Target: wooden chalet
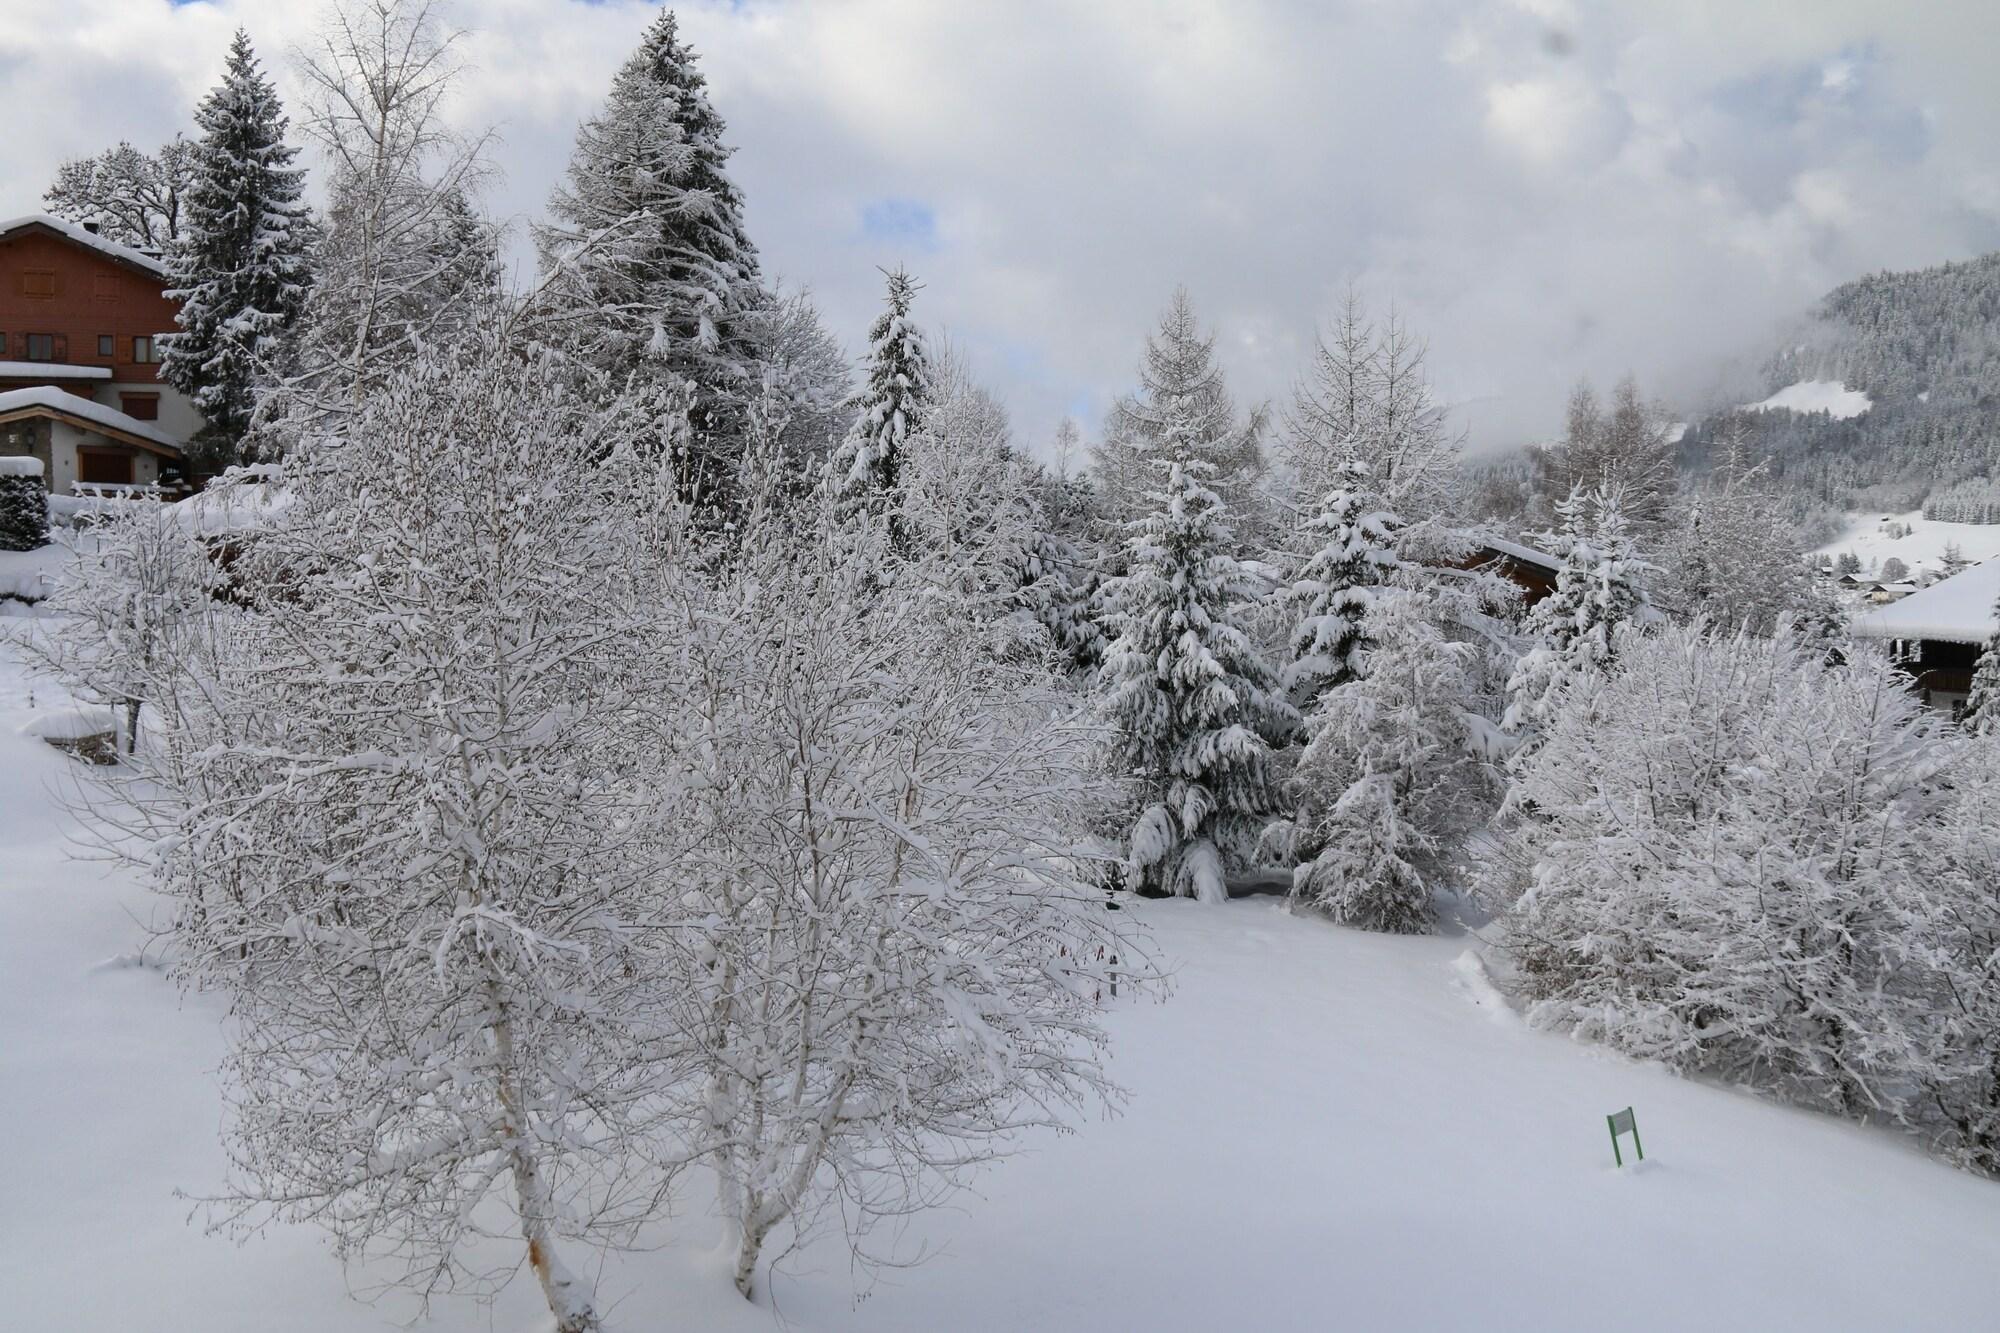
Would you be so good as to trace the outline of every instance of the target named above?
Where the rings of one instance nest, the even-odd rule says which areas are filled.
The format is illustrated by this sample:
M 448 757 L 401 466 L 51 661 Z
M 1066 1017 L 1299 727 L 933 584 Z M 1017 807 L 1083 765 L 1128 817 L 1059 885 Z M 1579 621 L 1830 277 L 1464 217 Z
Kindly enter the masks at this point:
M 1888 643 L 1911 677 L 1912 685 L 1928 706 L 1956 713 L 1963 708 L 1980 651 L 2000 625 L 1995 613 L 1996 598 L 2000 598 L 2000 558 L 1994 558 L 1903 596 L 1853 622 L 1854 637 Z
M 177 304 L 166 295 L 170 277 L 159 258 L 106 240 L 89 227 L 41 214 L 0 222 L 0 456 L 32 456 L 41 460 L 46 485 L 59 495 L 155 485 L 166 471 L 183 468 L 183 444 L 203 423 L 190 401 L 159 378 L 160 336 L 174 330 Z

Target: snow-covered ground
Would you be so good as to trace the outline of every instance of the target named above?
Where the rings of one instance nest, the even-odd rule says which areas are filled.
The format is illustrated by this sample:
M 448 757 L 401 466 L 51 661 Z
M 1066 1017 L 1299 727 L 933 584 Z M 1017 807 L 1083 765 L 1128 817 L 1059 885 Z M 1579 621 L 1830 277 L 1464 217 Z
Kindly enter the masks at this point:
M 1826 412 L 1835 420 L 1849 419 L 1868 412 L 1873 402 L 1864 391 L 1848 389 L 1842 381 L 1802 381 L 1785 387 L 1763 400 L 1747 405 L 1748 409 L 1764 411 L 1782 409 L 1801 413 Z
M 2000 1187 L 1934 1164 L 1903 1138 L 1797 1112 L 1524 1028 L 1486 984 L 1467 937 L 1407 939 L 1365 935 L 1286 915 L 1273 898 L 1215 906 L 1155 902 L 1140 909 L 1178 968 L 1178 991 L 1167 1001 L 1119 1001 L 1113 1069 L 1134 1095 L 1121 1117 L 1087 1122 L 989 1173 L 963 1209 L 918 1219 L 903 1243 L 941 1251 L 921 1267 L 885 1272 L 858 1303 L 839 1248 L 821 1243 L 794 1255 L 774 1285 L 778 1313 L 736 1299 L 697 1196 L 655 1251 L 607 1261 L 598 1280 L 615 1329 L 773 1330 L 1650 1329 L 1989 1329 L 2000 1265 Z M 155 969 L 130 964 L 147 898 L 127 877 L 69 858 L 73 821 L 51 795 L 75 769 L 19 727 L 67 701 L 30 686 L 10 654 L 0 654 L 0 1118 L 9 1142 L 0 1205 L 0 1327 L 90 1333 L 384 1330 L 411 1312 L 401 1299 L 362 1305 L 314 1232 L 285 1228 L 241 1247 L 193 1227 L 175 1190 L 215 1186 L 219 1005 L 180 997 Z M 442 1297 L 424 1328 L 522 1333 L 547 1327 L 531 1282 L 515 1281 L 492 1310 Z M 1633 1105 L 1649 1157 L 1642 1167 L 1613 1168 L 1604 1114 Z
M 1851 551 L 1860 558 L 1864 574 L 1877 575 L 1884 559 L 1900 558 L 1913 575 L 1925 568 L 1942 569 L 1946 547 L 1955 545 L 1965 560 L 1979 562 L 2000 554 L 2000 525 L 1947 522 L 1925 519 L 1920 510 L 1888 515 L 1872 512 L 1849 514 L 1847 526 L 1839 537 L 1824 544 L 1815 552 L 1835 556 Z

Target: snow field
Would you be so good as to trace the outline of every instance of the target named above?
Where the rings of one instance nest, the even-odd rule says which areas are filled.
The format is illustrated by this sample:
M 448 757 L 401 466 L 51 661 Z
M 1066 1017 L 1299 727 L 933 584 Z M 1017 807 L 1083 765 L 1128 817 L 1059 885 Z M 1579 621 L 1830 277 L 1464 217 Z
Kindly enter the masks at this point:
M 830 1330 L 1567 1329 L 1863 1329 L 1988 1327 L 2000 1253 L 2000 1188 L 1929 1161 L 1911 1141 L 1687 1080 L 1521 1024 L 1488 982 L 1469 937 L 1373 936 L 1294 916 L 1269 897 L 1218 906 L 1171 900 L 1138 906 L 1178 973 L 1171 999 L 1118 1002 L 1111 1071 L 1134 1095 L 1122 1114 L 1033 1139 L 956 1208 L 913 1219 L 898 1249 L 936 1252 L 922 1267 L 884 1271 L 857 1301 L 839 1242 L 816 1243 L 784 1260 L 763 1306 L 738 1301 L 699 1185 L 654 1251 L 610 1258 L 598 1278 L 613 1329 L 776 1329 Z M 75 824 L 54 799 L 76 768 L 19 728 L 70 701 L 28 682 L 11 658 L 0 665 L 0 1120 L 16 1137 L 9 1187 L 0 1193 L 0 1283 L 8 1327 L 110 1331 L 388 1329 L 413 1312 L 405 1297 L 360 1304 L 370 1270 L 343 1275 L 314 1230 L 284 1227 L 241 1247 L 200 1232 L 175 1188 L 201 1193 L 221 1178 L 213 1065 L 221 1053 L 220 1005 L 204 997 L 184 1002 L 155 968 L 133 965 L 144 891 L 69 855 Z M 443 1296 L 422 1329 L 527 1333 L 547 1324 L 537 1290 L 517 1280 L 492 1309 Z M 1603 1116 L 1634 1105 L 1649 1160 L 1623 1172 L 1613 1169 Z

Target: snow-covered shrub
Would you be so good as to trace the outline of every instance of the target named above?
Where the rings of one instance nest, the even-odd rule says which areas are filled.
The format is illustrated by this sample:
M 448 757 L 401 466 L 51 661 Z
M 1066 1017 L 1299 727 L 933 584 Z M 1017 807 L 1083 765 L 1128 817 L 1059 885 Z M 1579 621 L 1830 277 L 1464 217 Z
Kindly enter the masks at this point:
M 41 460 L 31 457 L 0 457 L 0 551 L 28 551 L 49 544 L 49 507 Z
M 231 1181 L 221 1218 L 248 1226 L 289 1219 L 325 1226 L 343 1259 L 384 1252 L 406 1264 L 413 1287 L 483 1286 L 493 1275 L 466 1262 L 464 1246 L 509 1211 L 561 1333 L 597 1328 L 588 1281 L 565 1270 L 557 1245 L 565 1238 L 615 1242 L 657 1207 L 674 1154 L 665 1128 L 668 1014 L 681 988 L 653 864 L 637 834 L 658 796 L 635 761 L 644 611 L 633 592 L 650 492 L 639 447 L 652 440 L 651 414 L 576 394 L 570 367 L 491 331 L 384 376 L 352 421 L 286 460 L 288 506 L 242 559 L 243 607 L 224 606 L 225 656 L 185 671 L 195 698 L 164 709 L 121 796 L 148 836 L 133 848 L 175 906 L 179 972 L 186 984 L 225 991 L 233 1016 L 223 1076 Z
M 1085 881 L 1073 837 L 1091 729 L 1032 661 L 1008 666 L 984 653 L 976 627 L 914 597 L 874 595 L 881 557 L 836 540 L 802 549 L 749 536 L 743 562 L 715 589 L 682 584 L 658 651 L 664 691 L 675 700 L 652 732 L 678 796 L 662 852 L 681 917 L 677 1030 L 684 1031 L 681 1134 L 718 1179 L 722 1212 L 734 1231 L 737 1288 L 752 1293 L 760 1255 L 775 1231 L 797 1240 L 831 1224 L 857 1251 L 876 1222 L 901 1218 L 956 1191 L 974 1165 L 1006 1154 L 1015 1132 L 1114 1093 L 1100 1065 L 1099 996 L 1149 971 L 1144 945 Z
M 1509 906 L 1505 937 L 1534 1023 L 1571 1029 L 1639 1056 L 1775 1088 L 1796 1099 L 1849 1112 L 1903 1113 L 1933 1019 L 1938 971 L 1911 965 L 1914 943 L 1943 899 L 1992 892 L 1958 857 L 1964 810 L 1949 773 L 1960 752 L 1941 723 L 1919 708 L 1892 665 L 1872 654 L 1829 668 L 1822 653 L 1785 632 L 1770 639 L 1714 635 L 1698 626 L 1617 635 L 1617 670 L 1566 677 L 1549 697 L 1541 743 L 1518 767 L 1510 834 L 1492 880 Z M 1978 865 L 1989 864 L 1992 835 L 1977 826 Z
M 109 498 L 99 501 L 91 525 L 60 534 L 69 559 L 60 565 L 43 608 L 48 617 L 41 633 L 27 640 L 28 649 L 76 695 L 116 709 L 121 715 L 119 747 L 130 755 L 139 744 L 142 714 L 149 708 L 172 710 L 181 692 L 202 687 L 187 678 L 187 656 L 206 633 L 219 575 L 206 547 L 175 522 L 165 507 L 143 498 Z

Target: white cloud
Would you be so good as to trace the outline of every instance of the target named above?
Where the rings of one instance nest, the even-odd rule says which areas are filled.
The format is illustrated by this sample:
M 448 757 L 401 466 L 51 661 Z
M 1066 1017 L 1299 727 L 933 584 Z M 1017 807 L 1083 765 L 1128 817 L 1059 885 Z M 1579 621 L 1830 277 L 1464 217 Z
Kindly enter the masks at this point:
M 2000 101 L 1983 56 L 2000 36 L 2000 8 L 1976 0 L 1904 10 L 1859 0 L 1615 0 L 1584 6 L 1561 0 L 1099 0 L 1089 5 L 931 0 L 819 0 L 682 9 L 725 117 L 767 269 L 815 289 L 839 331 L 856 345 L 877 301 L 878 265 L 905 259 L 925 282 L 925 313 L 967 347 L 1033 440 L 1077 402 L 1101 406 L 1129 380 L 1141 335 L 1181 280 L 1214 323 L 1242 397 L 1282 394 L 1334 295 L 1352 279 L 1430 334 L 1444 391 L 1471 401 L 1475 437 L 1497 443 L 1553 424 L 1570 380 L 1632 370 L 1683 399 L 1714 389 L 1717 357 L 1759 341 L 1833 282 L 1871 269 L 1941 261 L 2000 244 L 2000 195 L 1988 148 Z M 59 159 L 127 138 L 148 146 L 185 121 L 240 21 L 271 65 L 311 30 L 315 5 L 284 0 L 218 0 L 175 8 L 159 0 L 0 0 L 0 66 L 9 93 L 10 133 L 0 143 L 0 210 L 31 208 Z M 652 10 L 629 0 L 459 0 L 472 69 L 454 113 L 468 125 L 499 124 L 502 180 L 488 205 L 517 223 L 534 216 L 562 168 L 576 122 L 591 110 Z M 869 215 L 924 222 L 867 226 Z

